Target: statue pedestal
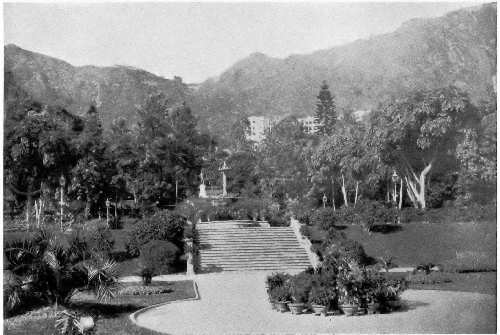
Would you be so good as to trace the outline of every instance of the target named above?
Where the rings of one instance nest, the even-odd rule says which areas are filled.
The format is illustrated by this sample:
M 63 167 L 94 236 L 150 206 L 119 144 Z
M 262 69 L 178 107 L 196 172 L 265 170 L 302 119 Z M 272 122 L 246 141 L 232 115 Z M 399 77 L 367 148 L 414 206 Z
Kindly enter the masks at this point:
M 199 188 L 199 198 L 206 198 L 208 197 L 206 191 L 206 186 L 203 184 L 201 184 Z

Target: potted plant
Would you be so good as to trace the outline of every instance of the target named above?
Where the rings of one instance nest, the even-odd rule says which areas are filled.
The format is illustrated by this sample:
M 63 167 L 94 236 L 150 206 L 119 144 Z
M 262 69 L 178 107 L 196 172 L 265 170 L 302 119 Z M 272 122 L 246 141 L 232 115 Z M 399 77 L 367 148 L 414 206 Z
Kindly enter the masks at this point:
M 340 302 L 341 306 L 340 306 L 344 314 L 348 316 L 352 316 L 357 314 L 358 310 L 358 300 L 356 296 L 345 287 L 341 287 L 340 292 Z
M 287 305 L 291 298 L 290 293 L 288 287 L 284 286 L 279 286 L 275 287 L 272 289 L 270 291 L 271 298 L 274 303 L 277 310 L 283 313 L 288 311 L 288 305 Z
M 291 293 L 292 302 L 288 302 L 288 306 L 292 314 L 301 314 L 305 308 L 305 304 L 307 300 L 309 291 L 305 283 L 301 282 L 298 279 L 296 283 L 295 281 L 292 282 Z
M 326 315 L 327 307 L 331 300 L 331 296 L 326 288 L 318 286 L 314 286 L 311 290 L 309 295 L 309 299 L 308 301 L 311 306 L 313 310 L 315 315 L 322 315 L 320 314 Z

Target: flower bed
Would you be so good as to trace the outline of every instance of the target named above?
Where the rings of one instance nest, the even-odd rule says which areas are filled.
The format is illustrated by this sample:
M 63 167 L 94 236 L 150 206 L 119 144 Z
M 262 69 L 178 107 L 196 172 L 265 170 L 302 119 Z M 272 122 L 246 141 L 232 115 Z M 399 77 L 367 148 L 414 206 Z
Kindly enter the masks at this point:
M 118 293 L 120 295 L 145 295 L 164 294 L 172 292 L 172 288 L 169 286 L 165 286 L 133 285 L 129 285 L 131 286 L 126 286 L 120 289 Z

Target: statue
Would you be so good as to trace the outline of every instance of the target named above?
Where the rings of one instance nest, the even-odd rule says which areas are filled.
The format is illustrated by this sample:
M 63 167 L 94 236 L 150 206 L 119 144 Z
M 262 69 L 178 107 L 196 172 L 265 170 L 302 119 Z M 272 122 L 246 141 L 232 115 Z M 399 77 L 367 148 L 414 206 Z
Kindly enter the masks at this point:
M 230 170 L 231 169 L 227 166 L 226 161 L 224 161 L 222 167 L 218 170 L 222 172 L 223 193 L 222 196 L 225 197 L 227 196 L 227 182 L 226 171 Z
M 203 174 L 202 171 L 200 175 L 201 183 L 199 187 L 199 198 L 206 198 L 208 197 L 206 191 L 206 184 L 205 186 L 204 181 Z

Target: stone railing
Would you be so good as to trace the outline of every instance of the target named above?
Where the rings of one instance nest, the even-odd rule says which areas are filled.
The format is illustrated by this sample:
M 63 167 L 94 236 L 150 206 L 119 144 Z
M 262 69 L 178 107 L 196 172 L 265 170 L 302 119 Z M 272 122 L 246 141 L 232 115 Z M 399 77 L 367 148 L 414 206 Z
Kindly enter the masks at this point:
M 301 226 L 301 224 L 298 220 L 293 217 L 292 216 L 290 226 L 293 230 L 296 236 L 299 243 L 305 250 L 308 256 L 310 262 L 313 268 L 316 269 L 321 265 L 318 255 L 311 250 L 312 245 L 310 241 L 307 237 L 303 236 L 300 230 Z

